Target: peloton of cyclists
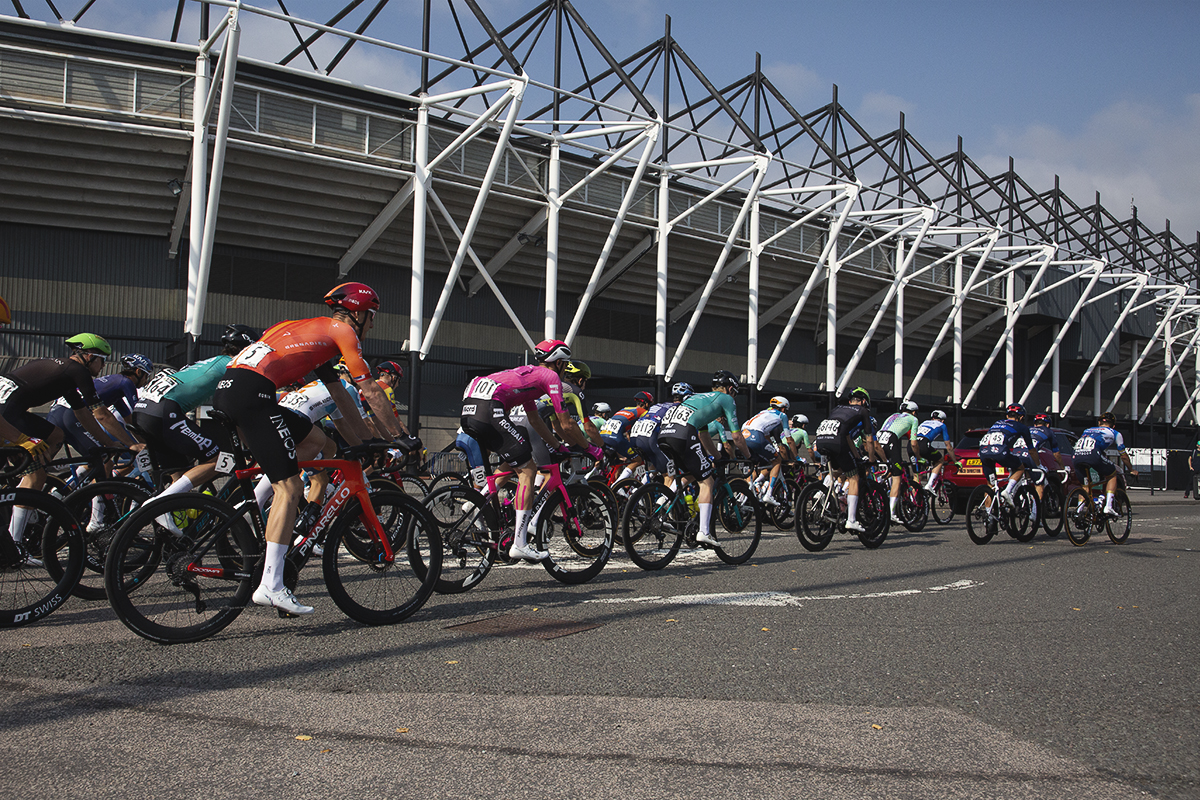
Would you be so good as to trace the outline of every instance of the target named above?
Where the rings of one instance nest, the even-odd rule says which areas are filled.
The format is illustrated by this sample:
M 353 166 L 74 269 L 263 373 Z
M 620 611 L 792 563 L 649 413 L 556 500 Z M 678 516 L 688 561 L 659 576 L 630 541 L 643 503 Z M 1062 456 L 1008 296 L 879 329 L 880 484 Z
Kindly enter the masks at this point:
M 847 493 L 847 519 L 845 525 L 847 531 L 864 532 L 865 528 L 857 517 L 861 481 L 864 475 L 863 456 L 875 463 L 884 457 L 874 438 L 875 427 L 870 412 L 870 394 L 865 388 L 857 387 L 850 393 L 847 402 L 834 408 L 828 417 L 818 427 L 816 433 L 816 451 L 828 460 L 831 480 L 841 480 L 844 476 Z M 863 454 L 854 442 L 861 437 Z
M 632 476 L 638 466 L 642 465 L 642 460 L 637 451 L 629 441 L 630 430 L 637 420 L 646 414 L 653 401 L 652 395 L 645 391 L 639 391 L 634 396 L 635 404 L 624 408 L 612 415 L 600 429 L 604 447 L 620 459 L 625 460 L 625 466 L 616 481 L 620 481 Z

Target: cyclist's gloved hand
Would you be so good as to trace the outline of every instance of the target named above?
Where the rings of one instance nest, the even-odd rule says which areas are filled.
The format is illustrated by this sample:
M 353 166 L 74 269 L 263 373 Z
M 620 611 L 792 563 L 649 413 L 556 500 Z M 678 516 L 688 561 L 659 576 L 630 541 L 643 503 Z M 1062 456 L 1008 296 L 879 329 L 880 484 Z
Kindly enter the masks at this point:
M 595 460 L 599 461 L 603 455 L 603 451 L 601 447 L 595 445 L 591 445 L 586 448 L 587 455 Z
M 419 450 L 422 445 L 421 440 L 417 437 L 410 434 L 403 434 L 394 439 L 395 444 L 406 454 L 415 450 Z
M 571 449 L 569 445 L 560 443 L 555 449 L 555 452 L 559 455 L 566 456 L 571 454 Z

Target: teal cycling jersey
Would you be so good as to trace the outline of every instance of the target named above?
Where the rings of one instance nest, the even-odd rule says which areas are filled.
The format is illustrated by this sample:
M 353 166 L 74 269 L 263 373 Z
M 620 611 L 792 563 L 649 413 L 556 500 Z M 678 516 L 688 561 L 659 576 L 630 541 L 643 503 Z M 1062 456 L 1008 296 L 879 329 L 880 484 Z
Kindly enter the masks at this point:
M 704 428 L 724 415 L 729 431 L 738 430 L 740 426 L 738 421 L 735 402 L 733 397 L 722 392 L 713 391 L 705 393 L 691 395 L 682 401 L 682 405 L 693 410 L 686 423 L 699 430 Z
M 810 448 L 811 445 L 809 435 L 804 429 L 798 428 L 791 428 L 788 435 L 798 450 L 805 448 Z
M 184 413 L 190 412 L 213 396 L 218 382 L 225 376 L 227 364 L 233 359 L 227 355 L 219 355 L 185 367 L 174 373 L 157 375 L 141 392 L 143 399 L 155 402 L 166 400 L 175 401 Z

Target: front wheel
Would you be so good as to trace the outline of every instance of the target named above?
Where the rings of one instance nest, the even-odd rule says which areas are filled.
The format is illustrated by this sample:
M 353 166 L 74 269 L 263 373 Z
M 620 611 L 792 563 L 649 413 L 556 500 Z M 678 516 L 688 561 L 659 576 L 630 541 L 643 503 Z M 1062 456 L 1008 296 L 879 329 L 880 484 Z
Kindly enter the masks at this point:
M 455 594 L 467 591 L 480 583 L 497 560 L 498 527 L 494 518 L 495 514 L 484 497 L 473 489 L 462 484 L 444 483 L 431 491 L 423 502 L 433 515 L 439 527 L 443 549 L 442 567 L 435 589 L 440 594 Z
M 641 569 L 651 571 L 662 569 L 674 559 L 682 544 L 686 527 L 691 521 L 689 508 L 670 488 L 658 483 L 649 483 L 640 487 L 629 496 L 622 513 L 621 526 L 623 544 L 631 560 Z
M 108 548 L 113 538 L 131 514 L 151 497 L 151 493 L 144 485 L 122 480 L 92 482 L 68 495 L 64 502 L 79 521 L 84 532 L 85 550 L 84 568 L 79 582 L 74 591 L 74 595 L 87 600 L 102 600 L 106 598 L 103 577 Z M 62 568 L 57 559 L 46 561 L 47 568 L 53 576 L 61 573 Z
M 954 499 L 954 485 L 945 481 L 940 481 L 929 499 L 930 512 L 935 520 L 940 524 L 947 524 L 955 517 Z
M 1132 509 L 1126 492 L 1119 488 L 1113 495 L 1113 507 L 1116 512 L 1116 516 L 1109 516 L 1106 520 L 1106 530 L 1111 541 L 1115 544 L 1121 544 L 1126 541 L 1131 531 L 1132 523 Z
M 79 580 L 84 567 L 85 547 L 80 526 L 69 510 L 57 499 L 47 494 L 29 489 L 5 490 L 0 498 L 0 628 L 13 628 L 37 621 L 64 603 Z M 14 511 L 19 507 L 24 508 L 25 524 L 21 543 L 16 543 L 10 534 L 10 524 Z M 60 566 L 59 574 L 55 576 L 44 566 L 35 562 L 39 557 L 48 566 L 52 561 Z
M 584 483 L 570 490 L 571 503 L 569 507 L 560 490 L 555 490 L 537 512 L 535 540 L 536 546 L 548 552 L 549 556 L 541 562 L 545 568 L 556 580 L 569 585 L 581 584 L 591 580 L 603 570 L 610 557 L 616 532 L 616 513 L 603 496 Z
M 371 495 L 370 500 L 393 554 L 391 561 L 386 560 L 379 534 L 366 520 L 358 499 L 351 500 L 337 516 L 324 545 L 323 569 L 326 585 L 333 600 L 348 617 L 367 625 L 393 624 L 404 620 L 421 608 L 433 592 L 441 572 L 443 548 L 437 524 L 429 510 L 403 492 L 379 491 Z
M 966 524 L 968 536 L 977 545 L 987 544 L 995 535 L 998 529 L 998 519 L 989 506 L 989 502 L 995 502 L 993 490 L 984 483 L 973 490 L 968 500 L 966 508 Z
M 744 563 L 752 557 L 760 541 L 763 516 L 762 508 L 747 482 L 739 479 L 731 481 L 722 489 L 718 490 L 721 498 L 719 507 L 722 511 L 721 520 L 727 531 L 719 536 L 719 544 L 715 551 L 718 557 L 726 564 L 737 565 Z M 732 530 L 725 520 L 732 517 L 737 521 Z
M 1067 536 L 1074 546 L 1084 546 L 1090 537 L 1095 510 L 1091 496 L 1082 488 L 1076 488 L 1067 497 L 1064 507 L 1064 517 Z

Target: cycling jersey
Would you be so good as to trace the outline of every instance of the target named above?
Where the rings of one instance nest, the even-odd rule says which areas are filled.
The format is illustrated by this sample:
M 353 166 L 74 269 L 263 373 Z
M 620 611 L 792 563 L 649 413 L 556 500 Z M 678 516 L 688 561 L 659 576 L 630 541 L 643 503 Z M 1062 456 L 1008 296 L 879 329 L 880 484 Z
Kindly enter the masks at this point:
M 755 415 L 744 423 L 741 430 L 744 435 L 752 431 L 758 431 L 769 437 L 782 437 L 791 432 L 788 417 L 783 412 L 773 408 L 768 408 Z
M 301 320 L 280 322 L 266 331 L 261 339 L 245 349 L 229 363 L 227 368 L 250 370 L 268 379 L 278 388 L 296 382 L 318 366 L 340 357 L 344 360 L 353 381 L 357 383 L 370 378 L 370 370 L 362 356 L 359 338 L 352 325 L 330 317 L 319 317 Z
M 174 373 L 161 372 L 144 387 L 137 405 L 138 410 L 148 409 L 151 404 L 167 400 L 175 402 L 183 412 L 190 412 L 211 398 L 219 381 L 225 376 L 225 370 L 231 360 L 230 356 L 222 354 L 185 367 Z
M 988 458 L 1007 455 L 1011 452 L 1029 448 L 1032 441 L 1032 436 L 1029 427 L 1018 421 L 1007 419 L 997 421 L 980 440 L 979 453 L 981 458 Z
M 528 365 L 475 378 L 469 385 L 463 395 L 464 409 L 471 400 L 492 401 L 500 405 L 506 413 L 516 405 L 524 405 L 527 411 L 533 410 L 534 402 L 544 394 L 548 397 L 555 412 L 563 412 L 562 393 L 562 382 L 555 370 L 542 366 Z
M 115 374 L 93 379 L 93 386 L 99 401 L 98 405 L 109 406 L 119 418 L 126 419 L 132 414 L 133 408 L 138 401 L 138 391 L 133 381 L 125 375 Z M 51 410 L 57 407 L 66 410 L 70 408 L 64 398 L 60 398 L 52 405 Z
M 628 438 L 628 433 L 634 422 L 647 412 L 641 406 L 630 406 L 622 409 L 613 414 L 604 424 L 600 430 L 602 437 L 617 437 L 624 439 Z
M 725 393 L 713 391 L 689 396 L 664 417 L 663 426 L 690 425 L 698 430 L 706 427 L 723 416 L 728 430 L 740 429 L 734 397 Z
M 672 468 L 669 459 L 658 445 L 658 435 L 662 417 L 677 404 L 672 401 L 653 405 L 648 409 L 647 413 L 634 422 L 629 432 L 629 441 L 637 449 L 652 468 L 661 473 L 670 474 Z
M 328 386 L 320 381 L 314 381 L 284 395 L 279 402 L 281 407 L 293 410 L 303 415 L 314 423 L 326 417 L 336 421 L 342 417 Z M 357 389 L 344 380 L 340 382 L 353 399 Z
M 788 435 L 792 442 L 798 453 L 803 449 L 809 449 L 811 446 L 809 434 L 802 428 L 796 428 L 794 427 L 789 430 Z
M 1076 459 L 1082 456 L 1087 457 L 1093 454 L 1107 455 L 1106 451 L 1114 449 L 1118 452 L 1124 452 L 1125 448 L 1123 437 L 1117 430 L 1103 426 L 1097 426 L 1086 429 L 1081 435 L 1075 446 Z
M 911 414 L 904 412 L 897 412 L 886 418 L 881 428 L 881 432 L 886 431 L 895 435 L 898 439 L 911 438 L 919 429 L 916 417 Z
M 1048 450 L 1053 453 L 1059 453 L 1060 449 L 1057 439 L 1052 429 L 1042 426 L 1033 426 L 1030 429 L 1034 449 L 1041 450 Z
M 44 439 L 54 434 L 55 425 L 28 410 L 62 397 L 71 409 L 91 408 L 99 405 L 92 376 L 87 366 L 67 358 L 38 359 L 20 367 L 5 377 L 0 377 L 0 415 L 14 428 L 29 437 Z
M 712 473 L 712 462 L 703 451 L 698 432 L 701 428 L 708 429 L 711 423 L 719 425 L 718 420 L 724 417 L 729 430 L 739 427 L 734 398 L 722 392 L 712 392 L 691 395 L 665 413 L 659 428 L 659 448 L 670 458 L 674 470 L 705 481 Z
M 847 444 L 847 438 L 856 438 L 865 433 L 873 437 L 875 429 L 867 405 L 846 405 L 836 406 L 827 418 L 819 425 L 816 431 L 815 438 L 819 447 L 827 447 L 834 446 L 840 448 Z
M 923 422 L 917 427 L 916 434 L 917 437 L 931 441 L 941 441 L 950 442 L 950 436 L 947 427 L 943 421 L 935 419 L 931 419 Z

